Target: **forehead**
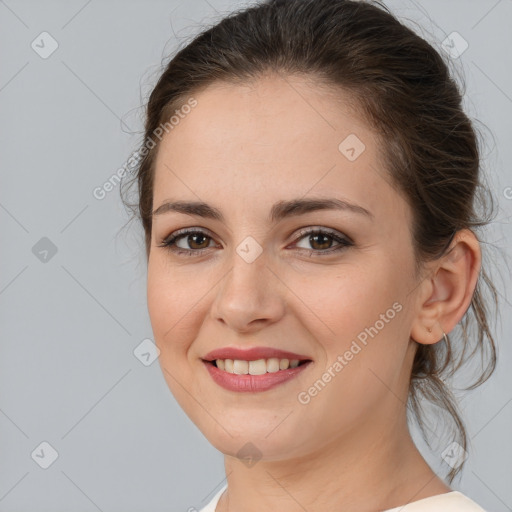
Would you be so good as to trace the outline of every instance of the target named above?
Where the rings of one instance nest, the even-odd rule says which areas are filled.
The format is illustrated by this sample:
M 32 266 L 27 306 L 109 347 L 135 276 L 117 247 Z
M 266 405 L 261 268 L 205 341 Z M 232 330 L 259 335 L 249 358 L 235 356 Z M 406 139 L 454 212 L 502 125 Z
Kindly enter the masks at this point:
M 218 81 L 194 96 L 197 104 L 161 141 L 155 165 L 154 206 L 171 195 L 175 197 L 197 198 L 234 203 L 234 197 L 228 195 L 236 191 L 237 197 L 255 198 L 269 197 L 269 203 L 283 198 L 304 196 L 310 191 L 317 195 L 339 193 L 370 205 L 381 200 L 387 182 L 377 143 L 378 137 L 357 113 L 351 97 L 341 91 L 335 92 L 301 77 L 271 75 L 243 85 Z M 396 193 L 390 188 L 389 193 Z
M 346 136 L 355 132 L 371 146 L 374 135 L 355 111 L 352 97 L 340 90 L 336 92 L 310 78 L 291 76 L 270 75 L 242 84 L 216 82 L 194 96 L 198 105 L 186 115 L 182 115 L 178 125 L 172 129 L 172 134 L 163 145 L 168 148 L 174 146 L 196 147 L 200 144 L 203 152 L 213 152 L 220 157 L 229 149 L 233 149 L 243 157 L 244 152 L 250 151 L 275 157 L 280 148 L 301 147 L 317 152 L 326 149 L 337 154 L 339 142 Z

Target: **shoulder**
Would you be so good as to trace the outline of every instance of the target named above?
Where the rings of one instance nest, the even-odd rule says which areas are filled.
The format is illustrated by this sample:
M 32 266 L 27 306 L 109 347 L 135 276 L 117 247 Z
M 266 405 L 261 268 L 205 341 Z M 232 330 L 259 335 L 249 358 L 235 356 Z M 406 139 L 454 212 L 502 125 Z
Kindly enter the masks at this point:
M 478 504 L 462 493 L 458 491 L 453 491 L 429 497 L 418 501 L 412 502 L 403 506 L 390 509 L 383 512 L 436 512 L 440 510 L 444 512 L 486 512 Z

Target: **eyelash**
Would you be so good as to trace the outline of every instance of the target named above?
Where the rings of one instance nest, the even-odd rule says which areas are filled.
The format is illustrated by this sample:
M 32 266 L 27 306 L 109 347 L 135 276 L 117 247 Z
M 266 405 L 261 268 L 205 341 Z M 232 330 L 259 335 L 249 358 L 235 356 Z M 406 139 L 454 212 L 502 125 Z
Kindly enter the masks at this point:
M 299 231 L 299 235 L 296 239 L 294 243 L 296 243 L 306 236 L 317 235 L 325 235 L 340 244 L 325 250 L 309 250 L 309 256 L 320 256 L 341 251 L 349 247 L 354 245 L 353 241 L 349 238 L 345 236 L 341 236 L 329 230 L 317 228 L 311 229 L 303 229 Z M 195 250 L 176 248 L 175 242 L 181 238 L 191 235 L 199 234 L 204 236 L 213 240 L 205 231 L 194 229 L 184 229 L 176 232 L 162 242 L 158 247 L 163 247 L 176 254 L 190 257 L 199 256 L 210 247 Z M 307 251 L 309 249 L 298 249 Z

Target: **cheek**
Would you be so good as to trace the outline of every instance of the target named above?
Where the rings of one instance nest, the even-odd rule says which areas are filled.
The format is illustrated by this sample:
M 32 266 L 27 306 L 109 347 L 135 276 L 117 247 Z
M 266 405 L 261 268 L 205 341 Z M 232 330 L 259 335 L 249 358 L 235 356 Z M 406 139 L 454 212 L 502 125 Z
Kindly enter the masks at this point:
M 360 264 L 341 267 L 327 276 L 302 282 L 301 295 L 307 298 L 307 304 L 313 308 L 318 318 L 310 315 L 312 321 L 305 327 L 317 337 L 324 355 L 324 360 L 319 361 L 318 371 L 315 377 L 324 380 L 322 376 L 327 371 L 336 376 L 329 380 L 328 388 L 312 407 L 320 408 L 331 401 L 344 406 L 339 410 L 335 409 L 330 412 L 340 420 L 355 421 L 367 408 L 385 398 L 389 391 L 381 382 L 394 383 L 403 370 L 402 365 L 408 344 L 407 321 L 407 306 L 404 302 L 406 286 L 405 277 L 408 263 L 404 261 L 398 266 L 389 258 L 379 256 Z
M 375 263 L 356 270 L 354 266 L 344 272 L 335 272 L 330 280 L 318 279 L 303 282 L 303 295 L 318 317 L 311 315 L 306 328 L 314 334 L 322 349 L 325 359 L 319 362 L 318 369 L 303 391 L 315 393 L 316 381 L 328 382 L 316 396 L 312 395 L 311 403 L 307 410 L 313 419 L 328 414 L 332 419 L 332 426 L 353 425 L 362 420 L 371 409 L 389 398 L 390 391 L 387 386 L 396 381 L 402 371 L 402 363 L 407 346 L 406 321 L 406 307 L 401 300 L 402 285 L 386 264 Z M 337 404 L 333 408 L 328 404 Z
M 148 310 L 156 344 L 165 359 L 165 354 L 171 351 L 175 353 L 185 351 L 195 337 L 194 320 L 198 314 L 198 310 L 201 306 L 201 297 L 205 296 L 204 281 L 198 279 L 192 274 L 188 272 L 183 272 L 178 269 L 173 270 L 166 263 L 164 259 L 154 255 L 148 262 L 147 295 Z
M 300 283 L 296 283 L 298 294 L 306 299 L 305 304 L 316 313 L 316 321 L 327 339 L 332 339 L 334 344 L 352 339 L 379 320 L 381 315 L 391 309 L 389 316 L 395 316 L 396 311 L 392 309 L 394 303 L 400 301 L 402 285 L 396 271 L 396 266 L 388 264 L 384 258 L 372 258 L 371 264 L 348 265 L 320 273 L 313 279 L 302 278 Z

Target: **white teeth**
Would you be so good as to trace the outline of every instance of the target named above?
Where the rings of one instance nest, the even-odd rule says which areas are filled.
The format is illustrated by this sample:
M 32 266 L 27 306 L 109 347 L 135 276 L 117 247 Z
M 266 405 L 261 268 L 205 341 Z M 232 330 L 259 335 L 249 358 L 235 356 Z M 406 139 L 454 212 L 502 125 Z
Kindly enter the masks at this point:
M 252 361 L 224 359 L 216 359 L 216 367 L 229 373 L 238 374 L 262 375 L 266 373 L 274 373 L 280 370 L 285 370 L 289 368 L 296 368 L 299 364 L 299 360 L 295 359 L 291 360 L 285 358 L 281 359 L 277 358 L 271 358 L 267 359 L 261 359 Z
M 252 375 L 261 375 L 266 373 L 267 371 L 267 367 L 265 359 L 261 359 L 253 361 L 249 361 L 248 369 L 248 373 Z
M 279 359 L 277 358 L 271 358 L 267 360 L 267 372 L 269 372 L 273 373 L 279 371 Z
M 233 373 L 238 374 L 248 374 L 249 372 L 249 363 L 248 361 L 240 360 L 234 360 L 233 363 Z

